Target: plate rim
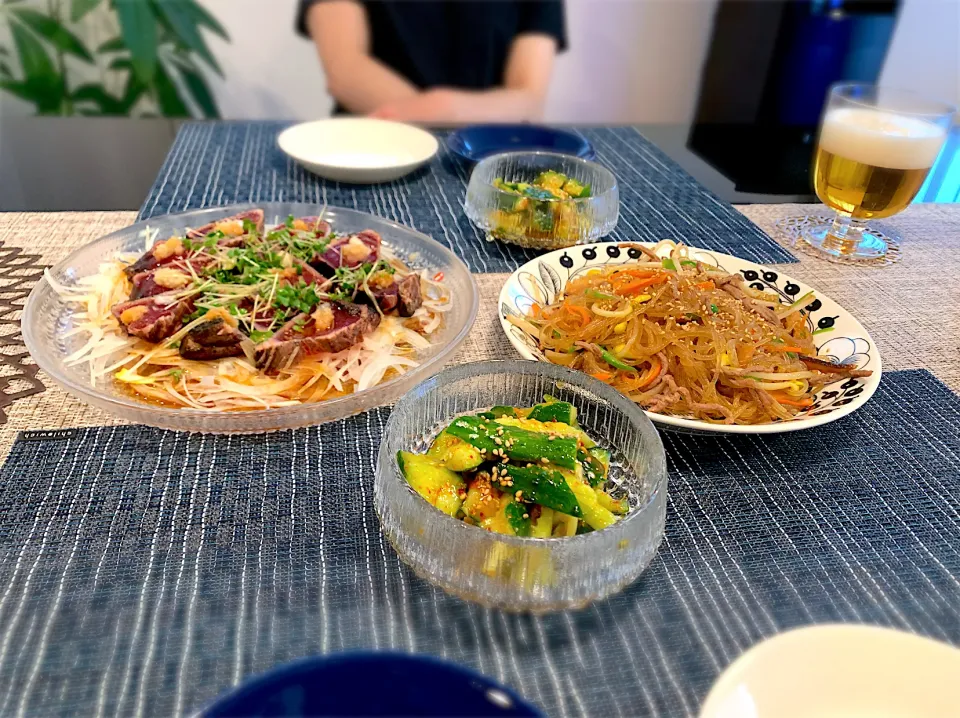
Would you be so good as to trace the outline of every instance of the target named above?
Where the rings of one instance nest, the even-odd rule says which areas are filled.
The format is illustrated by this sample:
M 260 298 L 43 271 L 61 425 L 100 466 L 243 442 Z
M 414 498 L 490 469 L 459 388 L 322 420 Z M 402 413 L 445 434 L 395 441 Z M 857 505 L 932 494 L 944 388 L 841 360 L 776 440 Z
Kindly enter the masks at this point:
M 326 170 L 353 172 L 360 174 L 372 174 L 388 172 L 401 172 L 411 170 L 428 162 L 439 153 L 440 142 L 435 135 L 422 127 L 412 124 L 377 118 L 359 117 L 329 117 L 296 123 L 282 130 L 277 137 L 277 145 L 283 153 L 301 164 Z M 290 137 L 296 131 L 307 127 L 329 125 L 332 124 L 392 125 L 408 129 L 430 138 L 432 143 L 430 152 L 415 160 L 378 165 L 374 167 L 336 164 L 332 164 L 308 158 L 290 148 Z
M 717 718 L 723 699 L 740 685 L 751 672 L 751 667 L 759 660 L 771 660 L 771 654 L 782 663 L 783 649 L 799 642 L 857 641 L 864 638 L 887 642 L 891 648 L 911 644 L 918 649 L 950 656 L 960 661 L 960 648 L 940 640 L 894 627 L 865 623 L 828 622 L 803 625 L 780 632 L 762 639 L 748 647 L 723 669 L 711 685 L 698 713 L 698 718 Z
M 787 274 L 778 271 L 779 278 L 815 291 L 818 298 L 829 300 L 846 314 L 873 348 L 876 361 L 876 368 L 873 375 L 864 381 L 864 391 L 850 403 L 825 414 L 790 421 L 740 425 L 732 424 L 715 424 L 694 419 L 644 411 L 655 424 L 689 432 L 731 434 L 775 434 L 806 430 L 827 424 L 847 416 L 866 404 L 879 387 L 882 375 L 882 359 L 876 343 L 858 319 L 835 300 L 805 282 L 793 278 Z M 509 306 L 507 288 L 514 283 L 521 272 L 535 271 L 537 263 L 558 257 L 574 248 L 567 247 L 555 250 L 538 256 L 526 262 L 509 275 L 498 295 L 496 311 L 502 331 L 515 350 L 527 360 L 540 361 L 512 333 L 503 311 L 505 305 Z M 728 259 L 749 265 L 758 270 L 768 270 L 769 266 L 724 253 L 688 245 L 689 250 L 711 255 L 719 260 Z M 653 248 L 657 242 L 618 242 L 602 241 L 575 246 L 577 250 L 605 248 L 611 245 L 633 244 Z
M 354 392 L 318 402 L 237 412 L 227 412 L 176 407 L 163 407 L 99 391 L 88 383 L 75 381 L 50 365 L 39 348 L 32 324 L 28 319 L 36 313 L 40 294 L 45 291 L 57 292 L 46 276 L 69 268 L 80 254 L 96 243 L 105 242 L 121 234 L 127 234 L 135 228 L 145 229 L 151 220 L 183 217 L 204 212 L 223 212 L 225 217 L 248 209 L 260 209 L 272 204 L 289 204 L 317 208 L 322 206 L 312 203 L 267 201 L 256 203 L 244 203 L 202 208 L 155 216 L 142 220 L 99 237 L 76 248 L 57 263 L 47 268 L 28 296 L 21 313 L 21 331 L 26 349 L 37 365 L 53 382 L 75 397 L 114 414 L 132 409 L 157 420 L 155 426 L 166 425 L 166 420 L 186 415 L 192 417 L 219 417 L 230 416 L 275 417 L 279 420 L 293 416 L 312 406 L 342 406 L 359 397 L 376 390 L 389 390 L 422 368 L 423 364 L 360 392 Z M 441 370 L 466 339 L 475 324 L 480 304 L 479 287 L 472 273 L 462 259 L 451 250 L 428 235 L 390 219 L 347 207 L 325 206 L 326 211 L 345 211 L 351 214 L 366 215 L 397 229 L 412 233 L 431 243 L 450 259 L 462 265 L 470 279 L 472 301 L 464 327 L 431 358 L 431 365 L 437 367 L 433 373 L 417 377 L 419 383 Z M 245 430 L 216 428 L 212 429 L 188 429 L 211 433 L 234 433 Z M 326 419 L 319 421 L 309 421 L 306 425 L 315 425 L 337 419 Z M 284 425 L 276 428 L 282 430 L 294 427 Z M 255 433 L 269 429 L 254 429 Z M 373 405 L 382 407 L 382 401 Z M 358 411 L 348 412 L 342 418 Z M 373 406 L 358 409 L 365 411 Z
M 488 157 L 509 152 L 532 152 L 539 151 L 556 153 L 591 161 L 596 161 L 596 150 L 592 143 L 585 137 L 573 130 L 547 125 L 535 125 L 520 123 L 477 123 L 452 130 L 445 139 L 444 143 L 448 150 L 466 161 L 477 163 Z M 461 151 L 455 144 L 456 140 L 460 140 L 460 145 L 464 145 L 462 138 L 465 132 L 489 127 L 500 128 L 512 127 L 529 129 L 531 127 L 573 137 L 579 139 L 586 154 L 578 153 L 560 152 L 555 148 L 542 147 L 525 149 L 521 148 L 508 148 L 498 150 L 479 156 Z
M 358 668 L 369 668 L 369 664 L 399 661 L 448 671 L 462 679 L 474 682 L 478 688 L 506 693 L 516 706 L 528 711 L 528 715 L 542 717 L 542 713 L 513 688 L 468 666 L 462 665 L 445 658 L 428 654 L 409 653 L 398 650 L 381 651 L 361 648 L 355 648 L 327 654 L 311 655 L 294 659 L 249 676 L 239 684 L 226 688 L 209 702 L 198 715 L 220 717 L 228 715 L 226 711 L 264 691 L 315 671 L 348 664 L 356 664 Z

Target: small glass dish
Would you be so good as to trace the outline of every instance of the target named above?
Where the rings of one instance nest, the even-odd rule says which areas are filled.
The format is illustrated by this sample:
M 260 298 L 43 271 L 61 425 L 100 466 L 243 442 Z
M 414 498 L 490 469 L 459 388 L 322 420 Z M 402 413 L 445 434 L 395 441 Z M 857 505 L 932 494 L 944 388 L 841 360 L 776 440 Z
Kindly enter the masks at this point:
M 515 360 L 478 362 L 450 368 L 420 384 L 398 401 L 386 426 L 379 454 L 374 490 L 375 507 L 386 535 L 400 556 L 419 575 L 459 597 L 511 611 L 541 612 L 580 607 L 620 590 L 635 580 L 653 559 L 664 533 L 667 484 L 665 453 L 660 438 L 649 419 L 637 405 L 607 385 L 579 372 L 551 364 Z M 566 538 L 525 538 L 489 532 L 445 514 L 427 502 L 408 485 L 397 464 L 397 451 L 425 452 L 432 438 L 456 416 L 497 405 L 530 406 L 542 401 L 546 394 L 576 405 L 581 427 L 612 453 L 608 490 L 629 495 L 630 513 L 609 528 Z
M 338 232 L 357 232 L 369 228 L 381 234 L 383 242 L 415 269 L 444 274 L 444 281 L 456 301 L 438 330 L 430 336 L 432 345 L 416 355 L 420 365 L 365 390 L 317 402 L 256 410 L 229 412 L 162 406 L 142 401 L 109 376 L 91 380 L 87 364 L 70 364 L 66 359 L 87 341 L 87 333 L 69 333 L 76 325 L 77 304 L 65 301 L 45 278 L 37 283 L 29 296 L 21 320 L 24 343 L 39 367 L 65 390 L 84 401 L 128 421 L 173 430 L 212 433 L 250 433 L 295 428 L 337 420 L 396 400 L 412 387 L 441 368 L 466 337 L 475 320 L 479 304 L 479 289 L 465 264 L 448 249 L 427 236 L 389 220 L 354 210 L 286 202 L 266 202 L 212 208 L 156 217 L 132 225 L 80 247 L 48 271 L 57 283 L 74 286 L 81 278 L 96 274 L 101 263 L 124 253 L 142 253 L 145 247 L 144 229 L 158 230 L 160 238 L 253 208 L 263 209 L 268 227 L 283 221 L 288 216 L 323 216 Z
M 465 213 L 476 226 L 485 231 L 489 240 L 498 240 L 528 248 L 551 250 L 568 247 L 583 242 L 592 242 L 607 235 L 616 227 L 619 211 L 619 192 L 616 178 L 609 170 L 594 162 L 564 154 L 545 152 L 511 152 L 491 156 L 479 162 L 474 169 L 469 181 L 464 207 Z M 494 181 L 533 183 L 540 173 L 549 170 L 558 172 L 590 188 L 590 196 L 565 199 L 533 199 L 496 187 Z

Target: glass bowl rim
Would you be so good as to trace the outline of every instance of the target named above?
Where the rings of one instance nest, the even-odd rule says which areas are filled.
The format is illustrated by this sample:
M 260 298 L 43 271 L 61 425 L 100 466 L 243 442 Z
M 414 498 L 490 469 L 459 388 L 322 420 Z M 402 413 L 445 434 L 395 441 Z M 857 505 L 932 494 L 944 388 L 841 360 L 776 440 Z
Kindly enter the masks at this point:
M 573 162 L 610 179 L 611 185 L 607 190 L 587 197 L 580 197 L 563 199 L 559 198 L 546 198 L 538 201 L 551 203 L 558 202 L 570 202 L 586 205 L 611 196 L 615 192 L 619 192 L 619 187 L 616 177 L 612 171 L 595 161 L 572 155 L 557 152 L 521 150 L 521 151 L 502 152 L 490 155 L 477 162 L 471 175 L 469 184 L 480 186 L 479 179 L 475 184 L 473 180 L 475 173 L 486 165 L 491 165 L 506 158 L 521 158 L 544 157 Z M 482 185 L 496 196 L 512 197 L 523 196 L 496 187 L 492 184 Z
M 425 363 L 365 390 L 317 402 L 284 407 L 276 407 L 239 412 L 225 412 L 212 409 L 196 409 L 188 407 L 163 407 L 122 397 L 99 390 L 88 383 L 75 381 L 51 362 L 36 335 L 40 296 L 44 291 L 49 291 L 62 302 L 47 278 L 48 273 L 55 275 L 69 269 L 83 253 L 96 244 L 107 242 L 128 234 L 135 228 L 146 228 L 151 221 L 173 219 L 195 215 L 205 212 L 223 211 L 225 217 L 249 209 L 260 209 L 269 204 L 299 204 L 307 206 L 318 206 L 311 203 L 265 201 L 257 203 L 244 203 L 202 208 L 152 217 L 138 221 L 79 246 L 54 265 L 46 268 L 43 276 L 33 287 L 24 305 L 21 320 L 21 331 L 26 348 L 39 368 L 72 394 L 95 406 L 110 406 L 108 410 L 126 418 L 125 411 L 131 409 L 148 416 L 161 417 L 173 417 L 185 414 L 193 417 L 224 417 L 224 421 L 233 416 L 264 416 L 287 418 L 320 407 L 336 407 L 346 405 L 363 395 L 370 396 L 374 392 L 391 389 L 396 384 L 443 364 L 462 344 L 475 323 L 479 308 L 479 289 L 473 274 L 462 259 L 445 246 L 423 233 L 386 218 L 346 207 L 330 206 L 325 209 L 354 215 L 366 215 L 429 243 L 449 262 L 461 265 L 469 279 L 469 311 L 463 327 Z M 226 427 L 202 431 L 206 432 L 232 431 Z M 311 425 L 327 421 L 310 421 Z M 142 418 L 138 418 L 136 423 L 143 423 Z M 291 428 L 284 426 L 280 430 Z
M 415 500 L 414 505 L 436 520 L 448 520 L 459 525 L 454 531 L 467 531 L 478 538 L 489 537 L 518 547 L 571 545 L 575 543 L 588 544 L 593 541 L 601 541 L 613 531 L 624 533 L 640 516 L 646 516 L 660 493 L 667 491 L 668 475 L 665 450 L 662 439 L 654 424 L 639 407 L 610 386 L 583 373 L 558 365 L 519 359 L 497 359 L 464 363 L 445 368 L 417 385 L 397 401 L 384 428 L 384 436 L 388 435 L 399 409 L 420 400 L 419 394 L 428 389 L 443 389 L 441 382 L 453 371 L 467 371 L 474 377 L 490 374 L 511 373 L 528 375 L 546 372 L 555 381 L 566 381 L 578 387 L 589 390 L 626 416 L 633 425 L 639 427 L 649 426 L 655 441 L 657 467 L 653 467 L 652 473 L 656 474 L 654 485 L 643 504 L 630 510 L 626 516 L 607 528 L 567 537 L 525 537 L 496 533 L 469 524 L 445 513 L 430 503 L 409 486 L 402 475 L 395 456 L 387 456 L 392 477 L 406 488 Z M 384 440 L 378 453 L 378 476 L 383 460 Z

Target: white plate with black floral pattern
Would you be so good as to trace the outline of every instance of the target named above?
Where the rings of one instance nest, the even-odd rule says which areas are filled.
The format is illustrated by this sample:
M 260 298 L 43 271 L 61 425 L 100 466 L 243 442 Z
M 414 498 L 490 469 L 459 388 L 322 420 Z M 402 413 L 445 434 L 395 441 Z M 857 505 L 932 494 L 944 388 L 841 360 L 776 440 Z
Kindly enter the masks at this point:
M 875 344 L 865 329 L 850 313 L 821 292 L 815 292 L 815 298 L 805 309 L 806 321 L 813 332 L 818 356 L 823 359 L 872 371 L 870 377 L 841 379 L 826 386 L 817 393 L 812 407 L 789 420 L 753 425 L 715 424 L 687 417 L 645 412 L 655 423 L 681 431 L 696 432 L 760 434 L 788 432 L 820 426 L 852 413 L 865 404 L 877 389 L 881 376 L 881 359 Z M 499 299 L 499 317 L 502 328 L 511 343 L 524 358 L 547 362 L 534 339 L 507 320 L 507 315 L 526 316 L 533 304 L 549 304 L 559 295 L 568 281 L 589 270 L 638 261 L 642 253 L 634 246 L 603 242 L 558 250 L 541 256 L 525 264 L 512 274 L 502 289 Z M 725 254 L 688 247 L 691 258 L 715 266 L 722 271 L 741 274 L 748 285 L 764 291 L 777 293 L 786 304 L 814 289 L 775 270 Z M 665 257 L 671 251 L 671 244 L 645 244 Z

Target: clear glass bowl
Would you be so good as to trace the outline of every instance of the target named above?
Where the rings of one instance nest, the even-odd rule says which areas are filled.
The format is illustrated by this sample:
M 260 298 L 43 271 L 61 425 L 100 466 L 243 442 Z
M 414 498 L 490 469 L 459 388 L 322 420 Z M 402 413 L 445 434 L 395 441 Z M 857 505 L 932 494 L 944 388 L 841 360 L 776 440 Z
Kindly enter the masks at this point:
M 444 273 L 444 280 L 455 299 L 455 306 L 448 312 L 439 330 L 430 337 L 434 344 L 419 354 L 420 366 L 364 391 L 311 404 L 242 412 L 220 412 L 158 406 L 143 402 L 121 389 L 110 376 L 91 384 L 86 365 L 67 366 L 64 359 L 84 344 L 86 334 L 64 335 L 73 325 L 77 305 L 65 303 L 46 280 L 39 281 L 28 298 L 21 321 L 25 344 L 39 367 L 66 390 L 88 403 L 130 421 L 174 430 L 225 433 L 249 433 L 293 428 L 335 420 L 393 401 L 439 369 L 465 339 L 476 318 L 480 299 L 477 287 L 466 265 L 447 248 L 425 235 L 385 219 L 353 210 L 298 203 L 265 202 L 200 210 L 152 218 L 105 236 L 76 250 L 50 270 L 55 280 L 67 285 L 75 284 L 79 278 L 97 273 L 100 263 L 118 254 L 144 251 L 145 239 L 140 233 L 147 227 L 159 229 L 162 237 L 255 207 L 263 208 L 268 226 L 292 215 L 299 216 L 324 215 L 336 231 L 349 232 L 372 229 L 381 234 L 385 243 L 414 268 Z
M 511 152 L 488 157 L 477 164 L 470 178 L 464 206 L 465 212 L 474 224 L 486 232 L 488 238 L 537 249 L 558 249 L 584 242 L 591 242 L 609 234 L 617 225 L 619 209 L 619 192 L 616 179 L 612 172 L 597 163 L 568 155 L 546 152 Z M 547 170 L 554 170 L 591 187 L 591 197 L 561 200 L 553 199 L 529 201 L 523 210 L 512 211 L 519 195 L 494 187 L 494 180 L 532 183 L 540 173 Z
M 526 361 L 489 361 L 451 367 L 416 387 L 397 403 L 386 426 L 380 450 L 373 497 L 384 531 L 402 559 L 422 577 L 463 598 L 507 610 L 540 612 L 582 606 L 622 589 L 637 578 L 654 557 L 664 532 L 667 485 L 665 454 L 661 440 L 649 419 L 637 405 L 602 382 L 560 366 Z M 628 493 L 631 509 L 625 518 L 606 529 L 566 538 L 524 538 L 491 533 L 444 514 L 412 490 L 400 472 L 396 458 L 398 450 L 424 452 L 434 436 L 456 416 L 498 405 L 533 406 L 548 394 L 576 405 L 581 426 L 612 453 L 610 491 Z

